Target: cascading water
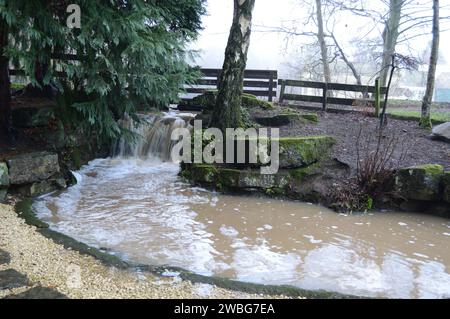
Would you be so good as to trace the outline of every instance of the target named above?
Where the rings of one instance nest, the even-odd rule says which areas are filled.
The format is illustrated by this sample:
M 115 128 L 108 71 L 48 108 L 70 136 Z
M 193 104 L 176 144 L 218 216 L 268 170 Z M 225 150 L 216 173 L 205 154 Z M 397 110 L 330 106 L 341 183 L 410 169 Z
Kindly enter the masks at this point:
M 116 144 L 113 151 L 113 155 L 117 157 L 130 158 L 128 157 L 143 159 L 155 158 L 165 162 L 170 160 L 171 151 L 175 141 L 171 141 L 171 135 L 174 130 L 178 128 L 184 128 L 188 126 L 189 119 L 194 117 L 188 114 L 181 117 L 175 113 L 166 113 L 162 115 L 140 115 L 140 123 L 136 123 L 132 119 L 127 118 L 121 123 L 124 128 L 134 133 L 134 141 L 129 141 L 122 137 Z
M 340 215 L 321 207 L 302 203 L 254 197 L 226 196 L 188 185 L 178 177 L 179 165 L 170 162 L 171 133 L 175 128 L 187 126 L 191 117 L 170 113 L 157 116 L 144 115 L 146 121 L 137 126 L 128 120 L 123 125 L 140 135 L 135 144 L 122 140 L 117 143 L 114 158 L 94 160 L 77 172 L 79 183 L 63 193 L 44 197 L 33 204 L 35 212 L 54 229 L 95 247 L 103 247 L 131 262 L 181 267 L 205 275 L 213 275 L 262 284 L 286 284 L 308 289 L 321 289 L 365 296 L 407 298 L 450 298 L 450 221 L 434 217 L 401 213 L 381 213 L 362 215 Z

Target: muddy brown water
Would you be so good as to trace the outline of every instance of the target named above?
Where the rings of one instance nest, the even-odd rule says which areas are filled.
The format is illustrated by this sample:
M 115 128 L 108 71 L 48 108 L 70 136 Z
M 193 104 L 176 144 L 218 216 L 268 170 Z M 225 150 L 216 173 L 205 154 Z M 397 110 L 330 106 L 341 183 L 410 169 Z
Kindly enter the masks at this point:
M 450 220 L 418 214 L 377 212 L 372 214 L 341 215 L 319 206 L 296 202 L 254 197 L 223 195 L 185 184 L 178 177 L 178 165 L 151 160 L 125 159 L 103 159 L 94 161 L 76 173 L 79 183 L 62 194 L 46 196 L 36 201 L 34 208 L 40 218 L 49 223 L 52 228 L 93 246 L 106 248 L 123 258 L 134 262 L 181 267 L 203 275 L 215 275 L 254 283 L 271 284 L 287 284 L 308 289 L 321 289 L 365 296 L 397 298 L 450 298 Z

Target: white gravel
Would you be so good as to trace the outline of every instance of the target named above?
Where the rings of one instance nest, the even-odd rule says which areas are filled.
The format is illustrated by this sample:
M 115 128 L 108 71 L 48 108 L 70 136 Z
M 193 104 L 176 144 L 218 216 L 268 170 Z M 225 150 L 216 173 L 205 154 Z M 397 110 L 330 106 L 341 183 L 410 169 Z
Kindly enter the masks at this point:
M 28 276 L 33 286 L 9 290 L 0 290 L 0 298 L 13 294 L 21 293 L 30 288 L 36 286 L 48 287 L 56 290 L 71 298 L 89 299 L 94 298 L 105 298 L 109 299 L 122 298 L 166 298 L 170 299 L 181 298 L 208 298 L 231 299 L 264 298 L 268 296 L 254 295 L 231 291 L 208 285 L 195 284 L 175 278 L 161 278 L 149 273 L 127 271 L 105 266 L 99 261 L 92 257 L 83 255 L 55 243 L 35 231 L 35 227 L 27 225 L 14 211 L 13 207 L 0 204 L 0 248 L 10 253 L 12 262 L 8 265 L 0 265 L 0 270 L 13 269 Z

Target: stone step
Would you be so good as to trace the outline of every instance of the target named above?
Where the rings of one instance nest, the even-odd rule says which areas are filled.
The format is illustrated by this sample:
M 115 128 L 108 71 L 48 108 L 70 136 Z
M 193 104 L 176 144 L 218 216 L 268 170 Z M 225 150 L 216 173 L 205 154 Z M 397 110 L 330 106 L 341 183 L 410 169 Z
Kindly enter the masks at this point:
M 7 269 L 9 270 L 0 271 L 0 290 L 10 289 L 23 287 L 29 285 L 29 281 L 26 275 L 24 275 L 20 273 L 13 269 Z
M 0 265 L 5 264 L 9 264 L 11 259 L 9 253 L 5 251 L 0 249 Z
M 10 295 L 2 299 L 69 299 L 67 296 L 53 289 L 42 287 L 38 286 L 40 287 L 35 287 L 28 290 L 22 293 L 14 295 Z

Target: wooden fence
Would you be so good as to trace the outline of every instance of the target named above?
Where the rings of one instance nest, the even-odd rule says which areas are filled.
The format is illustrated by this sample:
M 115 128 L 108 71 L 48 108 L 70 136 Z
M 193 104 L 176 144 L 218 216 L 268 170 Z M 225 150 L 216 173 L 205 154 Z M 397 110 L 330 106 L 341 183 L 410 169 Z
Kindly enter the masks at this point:
M 375 106 L 375 112 L 378 116 L 381 105 L 381 96 L 387 92 L 387 88 L 383 87 L 380 87 L 379 79 L 375 80 L 375 86 L 354 85 L 335 83 L 328 83 L 308 81 L 288 80 L 279 79 L 278 83 L 281 87 L 279 101 L 280 104 L 286 101 L 295 101 L 308 102 L 321 103 L 324 111 L 326 111 L 328 104 L 347 105 L 369 104 Z M 286 87 L 300 87 L 320 89 L 322 90 L 322 96 L 318 96 L 294 94 L 286 94 Z M 372 93 L 372 98 L 357 99 L 353 98 L 329 97 L 329 91 L 341 91 L 358 92 L 364 94 Z
M 277 96 L 277 88 L 278 72 L 274 70 L 245 70 L 244 77 L 244 93 L 252 94 L 258 97 L 266 97 L 271 103 Z M 203 77 L 197 81 L 195 85 L 185 87 L 186 92 L 192 94 L 201 94 L 213 89 L 217 88 L 218 78 L 222 70 L 220 69 L 201 69 Z M 185 98 L 182 100 L 188 100 L 193 98 Z

